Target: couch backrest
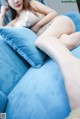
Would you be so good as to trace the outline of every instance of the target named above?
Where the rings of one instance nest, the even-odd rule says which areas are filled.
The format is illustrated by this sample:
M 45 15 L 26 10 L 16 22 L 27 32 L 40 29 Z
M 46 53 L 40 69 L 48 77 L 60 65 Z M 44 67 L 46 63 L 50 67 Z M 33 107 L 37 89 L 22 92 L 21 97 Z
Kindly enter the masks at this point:
M 19 81 L 26 72 L 30 66 L 29 65 L 26 61 L 26 64 L 25 61 L 11 48 L 7 43 L 6 44 L 4 40 L 0 35 L 0 69 L 1 67 L 0 74 L 0 90 L 6 94 L 8 95 L 9 93 Z M 7 24 L 11 19 L 11 13 L 9 10 L 5 17 L 4 24 Z M 0 6 L 2 5 L 6 5 L 8 4 L 4 1 L 6 0 L 0 0 Z M 46 4 L 45 0 L 38 0 L 41 2 L 45 4 Z
M 6 94 L 7 96 L 9 93 L 20 80 L 25 73 L 26 73 L 29 67 L 30 67 L 28 63 L 23 60 L 8 44 L 1 38 L 1 35 L 0 38 L 0 90 Z

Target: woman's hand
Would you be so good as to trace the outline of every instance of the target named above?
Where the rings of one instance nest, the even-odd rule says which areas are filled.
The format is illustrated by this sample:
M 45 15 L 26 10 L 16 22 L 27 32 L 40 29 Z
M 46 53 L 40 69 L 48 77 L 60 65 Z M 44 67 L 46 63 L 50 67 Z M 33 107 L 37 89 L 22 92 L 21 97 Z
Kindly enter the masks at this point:
M 0 15 L 5 16 L 6 12 L 10 9 L 9 8 L 5 6 L 1 6 L 1 11 Z
M 35 24 L 32 28 L 31 26 L 31 30 L 36 33 L 37 33 L 40 28 L 39 25 Z

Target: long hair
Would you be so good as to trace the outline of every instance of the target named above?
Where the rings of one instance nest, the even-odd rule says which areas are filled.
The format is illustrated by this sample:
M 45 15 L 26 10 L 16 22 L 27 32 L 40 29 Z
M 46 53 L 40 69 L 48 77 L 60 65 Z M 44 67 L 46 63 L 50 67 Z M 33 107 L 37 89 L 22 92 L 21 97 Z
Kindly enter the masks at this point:
M 23 9 L 26 9 L 24 10 L 30 9 L 30 5 L 28 0 L 23 0 Z M 12 19 L 15 19 L 17 15 L 16 9 L 15 11 L 11 6 L 9 6 L 9 3 L 8 6 L 10 9 L 10 10 L 12 14 Z M 8 3 L 8 0 L 6 0 L 7 2 Z

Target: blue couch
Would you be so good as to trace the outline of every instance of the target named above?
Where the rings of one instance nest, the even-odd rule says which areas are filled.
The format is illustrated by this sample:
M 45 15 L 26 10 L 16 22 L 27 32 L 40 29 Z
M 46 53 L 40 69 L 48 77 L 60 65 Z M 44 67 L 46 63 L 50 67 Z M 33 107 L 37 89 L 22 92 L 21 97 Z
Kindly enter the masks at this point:
M 7 100 L 5 104 L 4 108 L 2 112 L 5 112 L 6 114 L 7 119 L 63 119 L 67 117 L 70 111 L 70 108 L 68 99 L 65 88 L 63 77 L 60 71 L 58 64 L 53 60 L 47 56 L 47 57 L 44 63 L 41 67 L 36 69 L 36 68 L 31 67 L 28 63 L 9 46 L 1 36 L 0 37 L 0 91 L 6 96 Z M 64 14 L 67 15 L 73 19 L 76 25 L 76 31 L 79 31 L 80 29 L 80 16 L 78 13 L 74 12 L 72 12 Z M 78 47 L 71 51 L 76 57 L 80 58 L 80 46 L 78 46 Z M 2 100 L 0 100 L 1 105 L 2 104 Z

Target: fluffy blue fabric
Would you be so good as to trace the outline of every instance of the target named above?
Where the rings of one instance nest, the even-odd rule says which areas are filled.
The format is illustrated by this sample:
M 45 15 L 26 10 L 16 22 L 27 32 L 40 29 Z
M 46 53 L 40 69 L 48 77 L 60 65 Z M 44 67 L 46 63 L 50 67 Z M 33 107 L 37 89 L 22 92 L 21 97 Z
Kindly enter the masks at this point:
M 2 92 L 0 90 L 0 113 L 2 113 L 3 112 L 6 105 L 7 101 L 8 100 L 6 95 Z
M 45 63 L 41 68 L 37 69 L 35 69 L 31 67 L 18 84 L 9 95 L 9 102 L 6 109 L 6 112 L 8 116 L 7 119 L 43 119 L 65 119 L 68 115 L 70 111 L 70 108 L 66 92 L 63 78 L 60 71 L 59 67 L 56 62 L 50 59 L 47 59 Z M 76 48 L 71 52 L 77 57 L 80 58 L 80 46 Z M 16 114 L 15 112 L 16 109 Z
M 32 31 L 29 29 L 22 27 L 16 27 L 18 28 L 14 27 L 15 28 L 10 27 L 8 28 L 0 28 L 0 33 L 4 38 L 7 43 L 16 51 L 29 63 L 34 67 L 38 68 L 39 67 L 43 64 L 46 56 L 47 55 L 35 47 L 35 40 L 36 40 L 38 36 Z
M 47 59 L 45 63 L 41 68 L 37 69 L 31 67 L 21 80 L 9 95 L 8 98 L 9 98 L 9 102 L 6 109 L 7 117 L 7 119 L 42 119 L 63 119 L 67 116 L 70 111 L 70 109 L 67 96 L 66 93 L 64 83 L 61 75 L 60 72 L 58 65 L 52 60 L 51 59 Z
M 0 90 L 6 94 L 8 94 L 19 81 L 28 69 L 28 67 L 29 67 L 27 63 L 24 62 L 22 58 L 20 58 L 20 56 L 6 43 L 2 38 L 1 36 L 0 38 Z

